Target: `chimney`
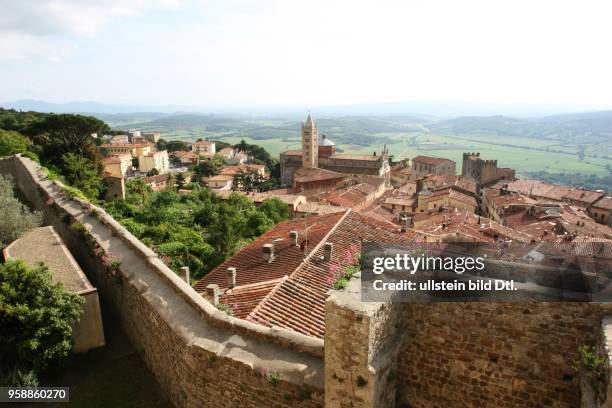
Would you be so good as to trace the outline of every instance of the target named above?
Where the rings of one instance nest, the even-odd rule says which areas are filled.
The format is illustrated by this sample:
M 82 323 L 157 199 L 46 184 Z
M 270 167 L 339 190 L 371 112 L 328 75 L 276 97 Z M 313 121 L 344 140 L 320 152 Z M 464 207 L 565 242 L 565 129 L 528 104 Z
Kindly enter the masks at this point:
M 230 289 L 235 287 L 236 285 L 236 268 L 234 267 L 229 267 L 227 268 L 228 288 L 230 288 Z
M 216 284 L 210 284 L 206 286 L 206 290 L 207 296 L 211 302 L 214 306 L 217 306 L 219 302 L 219 286 Z
M 262 245 L 262 252 L 264 261 L 266 261 L 270 264 L 274 259 L 274 244 L 269 243 Z
M 298 232 L 296 231 L 290 231 L 289 236 L 291 240 L 291 244 L 295 246 L 298 246 Z
M 182 266 L 180 269 L 180 275 L 187 284 L 190 284 L 190 271 L 188 266 Z
M 329 242 L 326 242 L 324 245 L 324 260 L 329 262 L 331 260 L 333 252 L 333 243 Z

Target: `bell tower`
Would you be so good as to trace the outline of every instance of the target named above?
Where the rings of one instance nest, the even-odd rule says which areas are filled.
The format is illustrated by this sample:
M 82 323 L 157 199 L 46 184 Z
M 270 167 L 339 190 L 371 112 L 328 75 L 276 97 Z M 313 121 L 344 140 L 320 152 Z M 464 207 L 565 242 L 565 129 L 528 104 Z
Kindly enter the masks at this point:
M 316 126 L 309 113 L 306 122 L 302 123 L 302 166 L 305 168 L 318 168 L 318 132 Z

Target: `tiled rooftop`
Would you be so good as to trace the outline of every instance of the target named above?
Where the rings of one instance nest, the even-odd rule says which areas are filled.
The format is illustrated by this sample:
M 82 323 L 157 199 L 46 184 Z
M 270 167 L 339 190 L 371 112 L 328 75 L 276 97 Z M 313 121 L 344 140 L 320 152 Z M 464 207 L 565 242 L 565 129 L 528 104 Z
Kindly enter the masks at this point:
M 411 242 L 392 224 L 349 210 L 340 213 L 318 216 L 281 223 L 246 247 L 194 285 L 195 289 L 202 294 L 207 284 L 216 283 L 224 290 L 219 302 L 229 305 L 237 316 L 262 324 L 287 328 L 312 336 L 323 338 L 325 330 L 325 299 L 334 282 L 332 276 L 335 265 L 346 265 L 345 258 L 349 250 L 359 250 L 362 241 L 396 242 Z M 289 232 L 296 229 L 299 233 L 299 243 L 303 242 L 305 235 L 305 226 L 308 231 L 308 249 L 303 251 L 290 243 Z M 262 258 L 262 244 L 272 242 L 275 246 L 275 258 L 270 264 Z M 238 286 L 227 292 L 227 269 L 230 265 L 237 268 L 236 280 Z M 323 260 L 323 242 L 330 242 L 334 245 L 331 261 Z
M 339 173 L 327 170 L 320 168 L 305 168 L 301 167 L 296 170 L 294 174 L 294 181 L 300 183 L 329 180 L 340 179 L 347 177 L 346 175 Z
M 416 162 L 425 164 L 430 165 L 438 165 L 442 163 L 448 162 L 452 162 L 453 161 L 445 158 L 444 158 L 425 156 L 420 155 L 415 157 L 412 160 L 413 163 L 417 163 Z
M 367 161 L 376 161 L 380 160 L 382 156 L 365 155 L 361 155 L 339 154 L 335 154 L 331 156 L 330 155 L 330 159 L 343 160 Z
M 612 210 L 612 196 L 605 196 L 607 197 L 603 197 L 597 201 L 593 204 L 591 205 L 594 207 L 603 209 Z

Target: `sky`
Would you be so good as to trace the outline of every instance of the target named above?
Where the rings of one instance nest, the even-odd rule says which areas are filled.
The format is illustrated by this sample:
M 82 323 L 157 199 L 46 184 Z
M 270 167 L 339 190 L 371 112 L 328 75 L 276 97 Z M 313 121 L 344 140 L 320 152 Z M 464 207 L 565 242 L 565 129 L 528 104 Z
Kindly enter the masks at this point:
M 609 0 L 509 0 L 405 0 L 401 1 L 319 0 L 300 1 L 282 0 L 1 0 L 0 27 L 0 101 L 34 99 L 52 102 L 91 101 L 116 104 L 176 105 L 206 107 L 271 106 L 307 106 L 408 101 L 447 101 L 550 104 L 562 104 L 595 109 L 612 109 L 612 55 L 610 51 L 612 4 Z

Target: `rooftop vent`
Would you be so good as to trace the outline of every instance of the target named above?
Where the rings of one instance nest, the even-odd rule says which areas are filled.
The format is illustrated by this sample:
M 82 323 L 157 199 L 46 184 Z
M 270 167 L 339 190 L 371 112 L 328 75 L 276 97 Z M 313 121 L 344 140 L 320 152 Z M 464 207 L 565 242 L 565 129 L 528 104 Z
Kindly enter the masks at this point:
M 290 230 L 289 235 L 291 242 L 291 244 L 295 246 L 298 246 L 298 232 L 296 231 L 291 231 Z
M 328 262 L 332 260 L 331 259 L 333 254 L 333 243 L 327 242 L 324 245 L 324 260 Z

